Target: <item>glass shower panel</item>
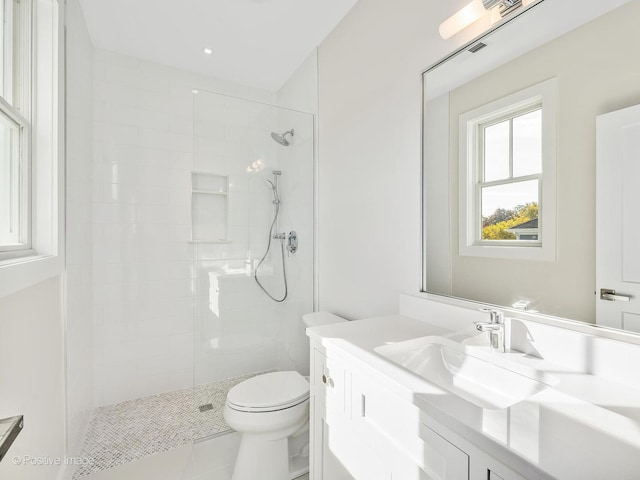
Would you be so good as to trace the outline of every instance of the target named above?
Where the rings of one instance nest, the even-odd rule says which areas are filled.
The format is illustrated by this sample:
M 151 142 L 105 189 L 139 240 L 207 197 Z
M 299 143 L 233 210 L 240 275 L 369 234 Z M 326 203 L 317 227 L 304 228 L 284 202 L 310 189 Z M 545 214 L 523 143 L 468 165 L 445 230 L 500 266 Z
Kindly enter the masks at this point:
M 313 309 L 313 213 L 314 127 L 313 115 L 200 90 L 194 97 L 194 166 L 192 176 L 192 227 L 194 250 L 195 293 L 194 302 L 194 371 L 196 411 L 195 438 L 204 438 L 228 430 L 221 415 L 227 391 L 238 382 L 258 373 L 276 370 L 295 370 L 308 375 L 309 355 L 301 315 Z M 294 230 L 297 234 L 298 248 L 293 254 L 288 251 L 289 236 Z M 260 282 L 267 293 L 256 282 L 256 270 Z M 294 134 L 277 137 L 292 129 Z

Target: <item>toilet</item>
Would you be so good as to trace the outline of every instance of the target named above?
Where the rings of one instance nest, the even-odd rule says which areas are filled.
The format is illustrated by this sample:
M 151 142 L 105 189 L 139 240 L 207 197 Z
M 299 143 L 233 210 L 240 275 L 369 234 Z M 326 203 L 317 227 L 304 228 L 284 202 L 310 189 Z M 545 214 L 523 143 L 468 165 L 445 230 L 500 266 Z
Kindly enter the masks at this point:
M 229 390 L 224 410 L 224 419 L 229 426 L 241 434 L 241 441 L 232 480 L 289 480 L 302 474 L 299 468 L 290 466 L 290 450 L 291 440 L 309 431 L 309 381 L 296 371 L 283 371 L 258 375 L 240 383 Z M 309 327 L 347 321 L 326 311 L 303 315 L 304 324 Z

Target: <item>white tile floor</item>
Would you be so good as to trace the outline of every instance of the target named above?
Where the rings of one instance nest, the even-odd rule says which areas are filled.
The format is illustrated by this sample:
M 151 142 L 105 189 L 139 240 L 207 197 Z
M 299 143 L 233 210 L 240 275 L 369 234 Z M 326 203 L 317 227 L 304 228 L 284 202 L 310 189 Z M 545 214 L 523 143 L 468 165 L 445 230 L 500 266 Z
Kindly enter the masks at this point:
M 232 474 L 241 435 L 235 433 L 224 434 L 217 437 L 190 445 L 183 446 L 164 452 L 149 456 L 106 470 L 83 477 L 88 480 L 230 480 Z M 308 475 L 304 475 L 297 480 L 308 480 Z

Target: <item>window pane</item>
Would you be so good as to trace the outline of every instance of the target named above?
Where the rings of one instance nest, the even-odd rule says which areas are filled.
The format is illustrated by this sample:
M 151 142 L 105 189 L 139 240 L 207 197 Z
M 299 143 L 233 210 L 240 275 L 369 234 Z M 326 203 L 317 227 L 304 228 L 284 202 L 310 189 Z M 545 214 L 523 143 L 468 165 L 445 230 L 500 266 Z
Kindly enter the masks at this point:
M 493 125 L 484 129 L 484 182 L 509 178 L 509 121 L 505 121 L 498 124 Z
M 21 201 L 21 175 L 20 152 L 20 126 L 0 111 L 0 246 L 7 245 L 15 245 L 22 242 L 20 229 L 21 217 L 20 205 Z
M 542 172 L 542 110 L 541 109 L 513 118 L 513 173 L 514 177 L 534 174 L 538 174 Z
M 539 240 L 538 217 L 539 192 L 538 180 L 526 181 L 482 188 L 481 196 L 482 206 L 482 240 Z

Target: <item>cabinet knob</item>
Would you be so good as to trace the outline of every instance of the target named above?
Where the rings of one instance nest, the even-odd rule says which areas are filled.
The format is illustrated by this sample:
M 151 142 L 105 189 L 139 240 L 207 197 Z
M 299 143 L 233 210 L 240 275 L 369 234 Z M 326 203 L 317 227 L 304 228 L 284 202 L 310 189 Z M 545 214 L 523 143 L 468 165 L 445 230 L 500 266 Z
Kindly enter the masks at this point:
M 331 388 L 333 385 L 333 381 L 330 376 L 328 376 L 325 374 L 323 374 L 322 377 L 322 382 L 326 385 L 330 386 Z

